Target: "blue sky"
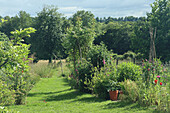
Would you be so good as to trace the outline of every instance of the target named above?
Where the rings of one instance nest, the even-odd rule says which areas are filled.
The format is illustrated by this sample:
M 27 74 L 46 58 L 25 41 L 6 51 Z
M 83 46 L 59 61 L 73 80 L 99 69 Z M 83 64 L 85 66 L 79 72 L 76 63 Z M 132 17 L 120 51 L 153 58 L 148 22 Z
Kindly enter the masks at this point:
M 14 16 L 19 13 L 18 12 L 22 10 L 27 12 L 28 13 L 32 15 L 30 16 L 36 16 L 37 13 L 41 11 L 44 5 L 54 5 L 58 6 L 59 10 L 58 11 L 68 17 L 72 16 L 76 11 L 81 10 L 91 11 L 96 17 L 107 17 L 111 16 L 112 17 L 118 17 L 133 16 L 138 17 L 147 15 L 146 14 L 146 12 L 150 12 L 151 10 L 150 4 L 154 2 L 156 0 L 0 0 L 0 16 Z

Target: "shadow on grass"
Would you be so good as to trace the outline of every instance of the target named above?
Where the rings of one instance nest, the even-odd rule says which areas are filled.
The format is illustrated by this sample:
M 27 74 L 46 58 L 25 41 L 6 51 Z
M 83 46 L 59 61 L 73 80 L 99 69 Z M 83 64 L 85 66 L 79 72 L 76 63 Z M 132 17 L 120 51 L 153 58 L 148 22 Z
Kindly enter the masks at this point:
M 48 101 L 60 101 L 67 100 L 74 99 L 78 96 L 80 96 L 84 94 L 85 93 L 82 93 L 78 91 L 73 90 L 73 91 L 68 92 L 66 91 L 65 93 L 57 95 L 53 95 L 45 97 L 45 100 Z
M 71 89 L 67 89 L 65 90 L 53 92 L 46 92 L 34 93 L 30 93 L 26 96 L 31 97 L 41 95 L 47 95 L 56 94 L 68 91 L 72 90 Z
M 107 101 L 105 99 L 101 99 L 96 97 L 86 97 L 72 101 L 73 102 L 81 101 L 82 102 L 89 103 L 100 102 Z
M 104 106 L 104 109 L 108 109 L 119 108 L 124 108 L 124 110 L 129 110 L 136 109 L 141 110 L 145 110 L 148 108 L 146 107 L 141 107 L 138 103 L 126 102 L 122 101 L 118 101 L 116 102 L 110 103 Z

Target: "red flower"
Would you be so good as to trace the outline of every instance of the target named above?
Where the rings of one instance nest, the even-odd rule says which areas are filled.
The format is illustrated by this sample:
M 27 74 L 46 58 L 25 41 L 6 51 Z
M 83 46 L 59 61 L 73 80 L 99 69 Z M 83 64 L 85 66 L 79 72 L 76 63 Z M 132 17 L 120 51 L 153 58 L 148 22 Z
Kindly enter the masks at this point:
M 157 84 L 158 80 L 156 78 L 155 82 L 155 86 Z
M 160 85 L 162 85 L 162 82 L 160 82 Z
M 150 71 L 150 69 L 147 70 Z
M 22 69 L 22 74 L 24 72 Z

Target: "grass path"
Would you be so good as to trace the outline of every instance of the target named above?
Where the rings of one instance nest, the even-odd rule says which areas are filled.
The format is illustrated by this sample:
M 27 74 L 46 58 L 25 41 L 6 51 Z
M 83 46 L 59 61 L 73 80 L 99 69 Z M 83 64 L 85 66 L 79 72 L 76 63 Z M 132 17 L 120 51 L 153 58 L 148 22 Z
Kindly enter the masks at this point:
M 84 94 L 75 90 L 70 89 L 70 87 L 67 83 L 65 79 L 61 77 L 53 77 L 51 78 L 44 78 L 39 82 L 36 85 L 30 92 L 27 98 L 27 104 L 25 105 L 21 105 L 9 106 L 10 109 L 14 109 L 21 112 L 22 113 L 134 113 L 150 113 L 149 109 L 146 109 L 135 104 L 119 102 L 109 101 L 111 100 L 106 101 L 106 100 L 99 99 L 89 94 Z

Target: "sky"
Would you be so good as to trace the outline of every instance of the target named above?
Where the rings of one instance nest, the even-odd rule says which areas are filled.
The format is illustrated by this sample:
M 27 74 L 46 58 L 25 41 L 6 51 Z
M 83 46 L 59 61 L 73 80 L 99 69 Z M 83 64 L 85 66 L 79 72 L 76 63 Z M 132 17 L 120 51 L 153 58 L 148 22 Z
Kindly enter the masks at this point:
M 96 17 L 113 17 L 115 18 L 129 16 L 133 16 L 137 17 L 146 16 L 146 12 L 151 12 L 151 9 L 150 4 L 154 2 L 156 0 L 0 0 L 0 16 L 4 17 L 5 16 L 14 16 L 19 13 L 20 10 L 25 11 L 31 15 L 32 16 L 36 16 L 38 12 L 40 12 L 45 5 L 54 5 L 58 7 L 59 9 L 58 11 L 68 17 L 70 17 L 75 13 L 80 10 L 82 10 L 91 11 L 95 16 Z

